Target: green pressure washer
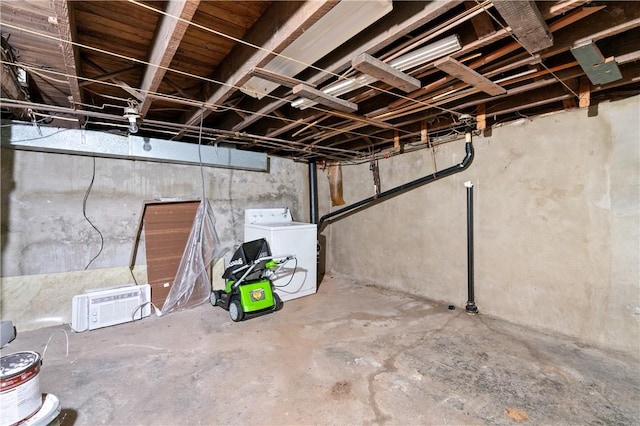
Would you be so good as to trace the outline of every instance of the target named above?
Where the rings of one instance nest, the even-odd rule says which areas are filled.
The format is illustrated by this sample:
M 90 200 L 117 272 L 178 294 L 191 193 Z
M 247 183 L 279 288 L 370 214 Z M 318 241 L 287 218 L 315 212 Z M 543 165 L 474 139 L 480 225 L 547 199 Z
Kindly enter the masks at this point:
M 296 257 L 292 255 L 280 256 L 272 256 L 267 242 L 265 238 L 243 243 L 236 251 L 232 257 L 222 277 L 225 281 L 225 290 L 213 290 L 210 297 L 211 305 L 219 306 L 229 311 L 231 319 L 235 322 L 248 318 L 279 310 L 282 306 L 282 301 L 274 289 L 271 279 L 288 261 Z

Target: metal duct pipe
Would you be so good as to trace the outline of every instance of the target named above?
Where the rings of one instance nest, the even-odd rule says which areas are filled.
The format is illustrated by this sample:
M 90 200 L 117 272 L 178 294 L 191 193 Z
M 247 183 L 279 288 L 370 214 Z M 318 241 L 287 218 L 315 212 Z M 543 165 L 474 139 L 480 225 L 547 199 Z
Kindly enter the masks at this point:
M 468 300 L 466 306 L 466 312 L 470 314 L 478 314 L 478 309 L 474 300 L 474 263 L 473 232 L 473 184 L 470 180 L 464 183 L 467 191 L 467 255 L 468 277 Z
M 322 232 L 324 223 L 331 218 L 342 217 L 349 213 L 354 213 L 369 206 L 386 200 L 415 188 L 435 181 L 440 179 L 460 172 L 469 167 L 473 160 L 474 155 L 474 151 L 471 139 L 471 132 L 468 130 L 465 147 L 466 154 L 462 162 L 453 166 L 391 189 L 383 192 L 376 196 L 373 196 L 327 214 L 321 217 L 318 226 L 318 232 Z
M 310 219 L 311 223 L 316 224 L 318 223 L 318 217 L 319 213 L 318 206 L 318 198 L 317 175 L 317 171 L 316 164 L 315 160 L 310 160 L 308 164 L 309 172 L 309 191 L 310 201 Z

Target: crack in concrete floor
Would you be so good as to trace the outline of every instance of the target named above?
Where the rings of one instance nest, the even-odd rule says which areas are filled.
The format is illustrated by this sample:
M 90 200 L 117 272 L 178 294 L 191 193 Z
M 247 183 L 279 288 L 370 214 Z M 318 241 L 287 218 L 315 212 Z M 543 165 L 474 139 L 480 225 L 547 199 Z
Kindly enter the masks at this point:
M 637 424 L 640 417 L 640 367 L 637 359 L 480 315 L 475 317 L 420 298 L 343 279 L 327 277 L 316 295 L 287 302 L 281 312 L 233 324 L 224 310 L 206 305 L 161 317 L 84 333 L 70 335 L 70 355 L 66 357 L 58 336 L 49 345 L 41 372 L 41 390 L 59 396 L 66 415 L 63 425 L 198 424 L 514 424 L 514 416 L 527 416 L 529 424 Z M 40 349 L 52 333 L 64 326 L 22 333 L 3 353 Z

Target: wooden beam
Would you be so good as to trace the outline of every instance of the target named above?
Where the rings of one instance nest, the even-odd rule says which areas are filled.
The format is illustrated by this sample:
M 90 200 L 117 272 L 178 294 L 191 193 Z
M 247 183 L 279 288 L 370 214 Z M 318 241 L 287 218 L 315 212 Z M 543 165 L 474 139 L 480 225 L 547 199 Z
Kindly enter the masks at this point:
M 640 60 L 640 50 L 636 50 L 636 51 L 631 52 L 617 56 L 615 58 L 616 62 L 620 65 L 622 65 L 630 62 L 634 62 Z
M 506 89 L 496 84 L 460 62 L 450 57 L 445 57 L 435 62 L 433 66 L 457 78 L 462 81 L 475 87 L 493 96 L 506 93 Z
M 400 138 L 398 130 L 395 130 L 394 133 L 394 149 L 402 151 L 403 149 L 403 144 L 401 144 Z
M 292 89 L 293 94 L 299 96 L 309 99 L 326 106 L 337 110 L 349 113 L 357 111 L 359 105 L 330 95 L 328 95 L 321 91 L 304 84 L 299 84 Z
M 562 0 L 553 5 L 549 7 L 549 12 L 550 16 L 555 16 L 566 12 L 580 6 L 590 0 Z
M 525 49 L 530 53 L 534 53 L 547 48 L 553 45 L 553 37 L 546 23 L 536 5 L 534 1 L 495 1 L 494 6 L 505 20 Z
M 323 114 L 319 112 L 315 114 L 296 121 L 283 126 L 273 130 L 266 134 L 267 137 L 276 137 L 282 134 L 292 130 L 301 125 L 306 125 L 310 122 L 318 123 L 321 121 L 317 119 Z
M 157 29 L 153 43 L 150 49 L 149 64 L 145 71 L 140 88 L 145 97 L 139 108 L 140 115 L 144 117 L 150 108 L 153 98 L 145 95 L 150 92 L 156 92 L 161 83 L 187 29 L 192 18 L 198 7 L 200 0 L 169 0 L 165 10 L 168 15 L 163 15 L 160 23 Z
M 476 118 L 476 129 L 480 131 L 486 129 L 486 103 L 482 103 L 478 105 L 478 106 Z
M 491 34 L 495 33 L 495 27 L 493 26 L 493 22 L 489 16 L 486 12 L 483 12 L 470 19 L 476 33 L 478 39 L 483 38 Z M 474 8 L 479 4 L 474 1 L 464 1 L 465 9 L 470 10 Z
M 586 76 L 580 77 L 579 86 L 579 107 L 582 108 L 589 107 L 590 105 L 591 85 L 589 80 Z
M 59 37 L 62 42 L 60 45 L 69 87 L 70 97 L 69 102 L 74 105 L 82 103 L 82 98 L 78 78 L 80 66 L 79 59 L 79 50 L 77 46 L 73 44 L 76 40 L 76 27 L 72 3 L 65 0 L 51 0 L 52 5 L 55 12 L 58 32 Z
M 144 100 L 144 96 L 136 89 L 132 88 L 131 86 L 124 82 L 110 77 L 110 81 L 117 85 L 125 91 L 134 97 L 137 101 L 141 102 Z M 85 57 L 84 59 L 84 63 L 89 65 L 97 70 L 102 73 L 106 73 L 106 70 L 101 67 L 91 60 Z
M 421 120 L 423 121 L 420 121 L 421 128 L 421 132 L 420 134 L 421 138 L 421 142 L 425 143 L 428 142 L 428 136 L 427 121 L 425 120 Z
M 264 49 L 258 50 L 243 44 L 238 44 L 225 58 L 212 75 L 210 79 L 226 83 L 217 88 L 208 98 L 206 103 L 214 105 L 221 105 L 229 99 L 235 91 L 251 78 L 251 72 L 254 68 L 263 66 L 273 56 L 270 52 L 279 53 L 287 47 L 293 39 L 331 10 L 336 5 L 336 0 L 324 0 L 300 3 L 280 1 L 274 2 L 251 28 L 243 39 L 252 44 L 260 46 Z M 185 125 L 192 125 L 200 121 L 200 110 L 189 113 L 185 121 Z M 173 139 L 179 139 L 184 134 L 183 130 Z M 205 117 L 210 114 L 211 110 L 204 110 Z
M 352 66 L 359 71 L 371 76 L 392 86 L 398 88 L 406 93 L 419 89 L 422 86 L 419 80 L 403 72 L 398 70 L 366 53 L 362 53 L 352 60 Z
M 91 80 L 86 80 L 79 82 L 79 87 L 84 87 L 89 85 L 94 84 L 98 81 L 112 80 L 120 76 L 139 69 L 140 68 L 139 64 L 134 66 L 125 68 L 114 72 L 104 73 L 100 75 L 95 77 L 91 77 Z
M 290 99 L 285 98 L 276 102 L 274 109 L 274 104 L 269 104 L 254 113 L 250 114 L 239 123 L 235 125 L 232 129 L 234 131 L 240 131 L 271 113 L 275 110 L 285 105 L 290 102 Z
M 306 81 L 319 85 L 331 77 L 333 73 L 340 73 L 350 66 L 352 58 L 363 52 L 375 54 L 395 41 L 446 13 L 460 4 L 463 0 L 443 0 L 430 2 L 411 2 L 407 1 L 395 2 L 393 12 L 382 18 L 357 36 L 343 49 L 338 49 L 335 54 L 328 55 L 326 60 L 321 60 L 318 65 L 331 73 L 317 72 Z M 280 107 L 278 101 L 274 101 L 260 110 L 267 114 Z M 247 123 L 244 127 L 235 126 L 240 130 L 252 123 Z
M 271 82 L 273 82 L 286 87 L 291 88 L 299 84 L 305 84 L 314 88 L 316 87 L 316 85 L 291 77 L 276 73 L 272 71 L 262 68 L 258 67 L 254 67 L 250 72 L 252 76 L 255 76 Z

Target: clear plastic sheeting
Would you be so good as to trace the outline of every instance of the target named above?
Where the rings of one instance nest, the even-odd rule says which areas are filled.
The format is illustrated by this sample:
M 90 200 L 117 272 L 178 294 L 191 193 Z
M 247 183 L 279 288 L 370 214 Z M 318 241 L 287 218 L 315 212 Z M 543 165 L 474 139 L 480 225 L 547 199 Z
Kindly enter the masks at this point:
M 161 311 L 162 315 L 175 311 L 195 307 L 209 300 L 211 291 L 211 280 L 208 272 L 212 264 L 221 259 L 229 248 L 221 244 L 215 229 L 215 219 L 208 199 L 204 198 L 199 205 L 188 240 L 172 286 Z

